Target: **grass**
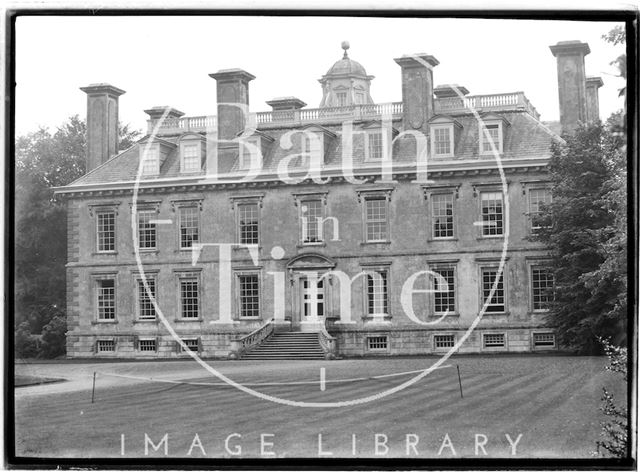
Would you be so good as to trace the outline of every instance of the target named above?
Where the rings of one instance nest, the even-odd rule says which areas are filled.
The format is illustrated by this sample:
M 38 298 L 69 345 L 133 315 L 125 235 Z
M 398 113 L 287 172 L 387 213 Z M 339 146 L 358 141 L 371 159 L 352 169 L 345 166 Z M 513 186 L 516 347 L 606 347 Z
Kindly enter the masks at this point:
M 172 457 L 233 457 L 225 448 L 225 440 L 229 437 L 229 448 L 233 453 L 241 446 L 240 458 L 260 457 L 262 452 L 274 452 L 276 457 L 318 457 L 318 435 L 322 434 L 323 452 L 331 452 L 334 457 L 404 457 L 443 458 L 480 456 L 530 458 L 589 458 L 599 437 L 599 422 L 605 418 L 599 410 L 602 386 L 607 386 L 621 402 L 625 397 L 626 387 L 615 374 L 605 371 L 606 358 L 531 356 L 514 357 L 475 356 L 454 358 L 448 363 L 460 365 L 464 398 L 460 397 L 456 368 L 441 369 L 402 391 L 370 403 L 338 408 L 295 408 L 262 400 L 228 386 L 200 386 L 151 382 L 133 383 L 127 380 L 101 388 L 106 381 L 99 377 L 95 403 L 91 404 L 91 392 L 86 390 L 56 394 L 16 396 L 16 453 L 21 456 L 76 457 L 121 457 L 121 434 L 125 435 L 125 457 L 145 457 L 145 433 L 157 445 L 164 435 L 168 435 L 168 455 Z M 328 379 L 368 376 L 423 368 L 434 361 L 415 358 L 282 363 L 264 362 L 254 365 L 244 362 L 212 363 L 239 382 L 318 380 L 319 367 L 325 367 Z M 293 400 L 325 402 L 361 398 L 398 385 L 405 377 L 347 383 L 328 383 L 324 392 L 316 385 L 255 387 L 262 392 Z M 218 382 L 203 372 L 185 370 L 185 376 L 201 382 Z M 143 376 L 151 370 L 144 365 L 131 364 L 126 373 Z M 485 448 L 476 449 L 476 434 L 487 436 Z M 165 450 L 162 446 L 158 451 L 149 450 L 149 457 L 160 458 Z M 510 445 L 521 434 L 514 457 Z M 202 445 L 192 447 L 196 433 Z M 441 447 L 448 436 L 451 446 Z

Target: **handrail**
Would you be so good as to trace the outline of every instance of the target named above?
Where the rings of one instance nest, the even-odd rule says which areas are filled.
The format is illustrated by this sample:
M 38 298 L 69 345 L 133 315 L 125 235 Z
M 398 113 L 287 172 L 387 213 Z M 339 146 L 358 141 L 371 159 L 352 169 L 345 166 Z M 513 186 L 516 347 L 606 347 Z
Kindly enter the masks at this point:
M 270 318 L 264 324 L 248 334 L 231 340 L 231 351 L 230 356 L 240 357 L 245 352 L 257 346 L 258 345 L 274 332 L 274 318 Z
M 321 324 L 320 329 L 318 332 L 318 339 L 321 346 L 326 356 L 330 358 L 335 357 L 337 349 L 336 342 L 336 338 L 328 333 L 326 329 L 326 318 L 325 321 Z

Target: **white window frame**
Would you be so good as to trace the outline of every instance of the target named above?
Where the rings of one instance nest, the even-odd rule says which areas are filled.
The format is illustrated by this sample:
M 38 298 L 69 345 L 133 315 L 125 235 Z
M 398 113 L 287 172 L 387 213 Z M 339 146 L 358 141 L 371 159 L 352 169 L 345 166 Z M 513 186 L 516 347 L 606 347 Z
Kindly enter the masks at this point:
M 508 350 L 508 337 L 506 332 L 490 331 L 492 332 L 483 332 L 481 337 L 482 349 L 483 350 L 495 351 L 496 350 Z M 503 346 L 494 345 L 496 346 L 486 346 L 486 336 L 502 336 L 503 342 Z
M 363 244 L 387 244 L 391 242 L 391 223 L 390 206 L 391 194 L 394 188 L 386 188 L 382 189 L 366 189 L 356 190 L 358 196 L 358 200 L 362 207 L 362 222 L 363 234 L 362 238 Z M 386 226 L 386 238 L 384 239 L 369 240 L 368 237 L 367 224 L 369 221 L 367 217 L 367 200 L 385 200 L 385 208 L 386 218 L 385 222 Z
M 157 337 L 149 336 L 139 336 L 137 339 L 137 343 L 136 350 L 138 353 L 149 354 L 154 354 L 159 352 L 159 343 Z M 154 350 L 141 350 L 141 342 L 148 342 L 153 340 L 154 344 Z
M 150 220 L 157 219 L 157 215 L 158 213 L 157 209 L 149 208 L 138 208 L 136 216 L 138 236 L 138 249 L 141 251 L 157 251 L 158 247 L 158 231 L 157 224 L 152 223 L 153 227 L 153 246 L 142 246 L 141 230 L 140 223 L 140 219 L 142 214 L 151 215 Z
M 504 132 L 504 123 L 500 120 L 482 120 L 482 118 L 479 122 L 479 147 L 480 155 L 493 155 L 493 150 L 490 146 L 488 150 L 484 150 L 484 145 L 486 141 L 486 138 L 484 129 L 490 127 L 497 126 L 498 134 L 498 142 L 494 144 L 498 153 L 503 154 Z
M 111 274 L 107 274 L 93 275 L 93 294 L 94 318 L 97 323 L 117 323 L 118 317 L 117 273 L 113 273 Z M 105 280 L 112 280 L 114 285 L 113 288 L 113 297 L 114 319 L 109 319 L 101 318 L 100 314 L 99 297 L 100 283 Z
M 533 187 L 527 187 L 527 211 L 529 222 L 528 228 L 530 234 L 537 234 L 538 231 L 545 228 L 548 228 L 548 226 L 534 226 L 534 216 L 540 213 L 540 211 L 532 212 L 532 201 L 531 196 L 532 192 L 543 191 L 547 193 L 549 197 L 549 201 L 544 204 L 548 204 L 552 203 L 552 192 L 551 188 L 544 186 L 537 186 Z
M 456 334 L 454 333 L 450 333 L 444 332 L 446 333 L 435 333 L 434 332 L 432 342 L 433 340 L 433 350 L 436 351 L 441 351 L 448 350 L 455 346 L 456 340 Z M 452 340 L 452 345 L 450 346 L 437 346 L 438 342 L 437 338 L 439 337 L 450 337 Z
M 134 278 L 135 282 L 135 311 L 136 315 L 135 322 L 158 322 L 158 317 L 154 307 L 154 318 L 149 317 L 141 318 L 141 296 L 141 290 L 146 290 L 143 283 L 143 277 L 139 275 Z M 152 279 L 154 290 L 153 297 L 154 297 L 158 306 L 160 305 L 159 299 L 158 280 L 157 273 L 151 273 L 145 272 L 145 276 L 148 284 Z M 150 298 L 149 298 L 152 308 L 153 306 Z
M 391 316 L 391 276 L 390 263 L 382 264 L 378 263 L 374 265 L 368 264 L 361 264 L 362 270 L 366 272 L 376 272 L 385 274 L 386 289 L 382 303 L 383 307 L 386 305 L 386 312 L 376 313 L 377 312 L 370 313 L 369 308 L 369 273 L 362 277 L 363 283 L 364 319 L 376 321 L 388 320 Z M 374 303 L 374 311 L 375 309 L 375 282 L 373 287 Z
M 532 331 L 531 334 L 531 344 L 532 350 L 552 350 L 557 348 L 557 336 L 555 332 L 549 331 Z M 536 336 L 540 335 L 548 335 L 553 337 L 553 345 L 536 346 Z
M 99 337 L 95 341 L 95 353 L 98 355 L 115 355 L 117 348 L 117 344 L 116 339 L 112 337 L 108 338 Z M 111 343 L 113 347 L 113 350 L 100 350 L 100 343 Z
M 433 272 L 437 272 L 440 270 L 453 270 L 453 284 L 454 288 L 453 292 L 453 303 L 454 307 L 453 311 L 449 311 L 447 316 L 456 315 L 458 308 L 458 272 L 456 263 L 429 263 L 429 269 Z M 431 297 L 431 312 L 435 316 L 440 316 L 447 312 L 444 311 L 436 311 L 436 297 L 438 293 L 434 291 Z M 433 288 L 435 291 L 435 277 L 430 276 L 434 278 L 433 284 Z
M 508 315 L 509 311 L 508 298 L 508 290 L 507 281 L 508 269 L 505 263 L 501 276 L 502 280 L 503 304 L 503 311 L 488 311 L 491 305 L 487 305 L 487 309 L 484 314 L 484 316 L 491 315 Z M 497 273 L 500 267 L 496 264 L 483 264 L 479 266 L 479 310 L 481 310 L 485 303 L 484 280 L 484 274 L 485 270 L 491 270 Z M 495 280 L 493 278 L 491 288 Z M 494 292 L 495 297 L 496 292 Z
M 367 352 L 378 353 L 384 353 L 389 352 L 390 348 L 390 336 L 387 334 L 370 334 L 365 336 L 365 344 Z M 385 347 L 371 347 L 372 344 L 380 344 L 384 342 Z M 378 341 L 378 337 L 380 340 L 384 338 L 385 341 Z
M 112 254 L 117 252 L 117 211 L 114 209 L 110 209 L 104 208 L 102 209 L 96 210 L 95 214 L 96 232 L 96 252 L 100 254 Z M 101 249 L 100 246 L 100 224 L 99 226 L 100 218 L 105 215 L 111 215 L 113 218 L 113 249 Z
M 193 352 L 200 353 L 202 350 L 202 343 L 201 338 L 196 336 L 191 336 L 193 337 L 181 337 L 181 339 L 185 344 L 194 342 L 195 340 L 196 345 L 196 350 L 190 349 Z M 176 344 L 178 349 L 178 353 L 181 354 L 186 354 L 187 350 L 184 349 L 181 344 L 177 343 Z
M 201 141 L 192 139 L 186 139 L 180 142 L 180 172 L 188 174 L 202 172 L 202 145 Z M 191 147 L 195 147 L 195 156 L 188 156 L 197 158 L 198 165 L 196 168 L 190 169 L 186 167 L 186 154 L 187 148 Z
M 431 157 L 436 158 L 446 158 L 455 157 L 455 153 L 454 144 L 455 146 L 454 123 L 450 123 L 448 124 L 436 124 L 430 125 L 430 137 L 431 153 Z M 436 138 L 436 130 L 448 130 L 449 134 L 449 153 L 437 153 Z
M 177 272 L 177 283 L 179 315 L 178 320 L 181 321 L 198 321 L 202 319 L 202 286 L 200 278 L 200 271 L 184 271 L 182 272 Z M 182 282 L 195 281 L 197 285 L 196 295 L 197 297 L 197 303 L 196 307 L 197 311 L 197 316 L 185 316 L 182 292 Z
M 305 245 L 321 245 L 325 242 L 325 237 L 323 229 L 325 214 L 325 205 L 322 198 L 311 197 L 304 198 L 300 200 L 299 209 L 300 244 Z M 310 226 L 312 225 L 307 212 L 303 214 L 304 207 L 310 202 L 318 203 L 320 208 L 320 216 L 314 217 L 315 221 L 314 223 L 316 227 L 317 239 L 316 241 L 305 240 L 305 230 L 306 228 L 307 238 L 309 237 L 308 231 Z M 304 216 L 305 221 L 302 220 Z
M 529 288 L 529 292 L 530 308 L 531 312 L 536 314 L 549 312 L 549 308 L 535 308 L 534 291 L 533 282 L 534 284 L 534 279 L 533 274 L 534 270 L 548 270 L 551 274 L 553 287 L 555 287 L 555 280 L 551 266 L 541 263 L 542 261 L 535 262 L 537 263 L 528 264 Z M 552 300 L 553 298 L 553 288 L 552 291 Z
M 251 154 L 248 147 L 244 145 L 241 140 L 239 147 L 238 160 L 238 170 L 247 171 L 251 169 Z M 258 150 L 259 154 L 260 165 L 263 159 L 262 152 L 261 141 L 261 137 L 257 136 L 253 136 L 244 139 L 244 143 L 255 146 Z M 262 170 L 262 164 L 258 167 Z
M 479 219 L 482 223 L 480 226 L 480 236 L 483 238 L 504 238 L 506 225 L 507 224 L 505 210 L 505 195 L 502 191 L 502 189 L 496 189 L 486 188 L 479 191 Z M 483 196 L 488 194 L 499 194 L 501 205 L 501 220 L 502 225 L 500 233 L 492 234 L 485 234 L 485 225 L 483 209 Z
M 242 244 L 259 246 L 261 242 L 262 229 L 261 224 L 262 202 L 264 195 L 250 195 L 246 196 L 229 197 L 230 199 L 235 216 L 235 234 L 236 244 Z M 242 243 L 241 240 L 240 213 L 240 206 L 249 204 L 255 204 L 257 209 L 257 243 Z
M 191 210 L 195 211 L 196 219 L 196 224 L 195 228 L 197 237 L 195 243 L 199 243 L 201 239 L 201 206 L 197 203 L 189 204 L 185 203 L 178 206 L 178 245 L 180 250 L 184 250 L 191 251 L 193 246 L 194 241 L 191 242 L 191 245 L 187 246 L 183 245 L 182 231 L 183 215 L 184 210 Z
M 235 288 L 236 298 L 236 320 L 257 320 L 262 318 L 263 301 L 262 298 L 262 283 L 260 270 L 237 270 L 234 277 L 236 289 Z M 257 311 L 257 315 L 251 316 L 242 316 L 241 279 L 243 276 L 255 276 L 257 279 L 258 294 L 257 295 L 258 306 Z
M 160 146 L 158 143 L 149 145 L 142 143 L 139 150 L 140 160 L 140 164 L 142 167 L 141 176 L 158 176 L 160 173 L 161 161 L 160 150 Z M 152 156 L 155 159 L 151 159 Z

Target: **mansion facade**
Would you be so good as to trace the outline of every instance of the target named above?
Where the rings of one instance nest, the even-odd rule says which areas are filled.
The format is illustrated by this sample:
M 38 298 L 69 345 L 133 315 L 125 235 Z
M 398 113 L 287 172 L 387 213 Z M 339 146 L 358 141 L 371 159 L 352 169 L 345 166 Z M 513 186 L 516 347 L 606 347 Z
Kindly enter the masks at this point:
M 399 57 L 403 101 L 378 105 L 371 99 L 372 76 L 348 55 L 346 42 L 343 55 L 320 80 L 323 95 L 319 108 L 309 108 L 297 97 L 282 97 L 267 102 L 272 111 L 248 114 L 250 73 L 240 69 L 226 69 L 210 75 L 217 83 L 217 116 L 187 117 L 174 107 L 149 108 L 148 134 L 132 147 L 117 153 L 118 100 L 125 91 L 104 83 L 81 88 L 87 95 L 87 174 L 69 185 L 55 190 L 68 202 L 67 349 L 68 357 L 182 357 L 188 348 L 210 358 L 242 357 L 280 333 L 313 333 L 326 357 L 445 353 L 474 327 L 458 352 L 531 351 L 557 349 L 555 333 L 543 323 L 554 285 L 547 249 L 534 238 L 541 227 L 540 209 L 553 198 L 547 174 L 551 142 L 562 140 L 559 132 L 570 133 L 579 121 L 598 120 L 598 88 L 603 81 L 585 76 L 584 57 L 590 52 L 587 44 L 569 40 L 550 47 L 557 61 L 561 119 L 560 127 L 540 121 L 540 115 L 522 92 L 475 96 L 459 85 L 434 86 L 435 57 L 423 54 Z M 183 342 L 176 341 L 166 322 Z

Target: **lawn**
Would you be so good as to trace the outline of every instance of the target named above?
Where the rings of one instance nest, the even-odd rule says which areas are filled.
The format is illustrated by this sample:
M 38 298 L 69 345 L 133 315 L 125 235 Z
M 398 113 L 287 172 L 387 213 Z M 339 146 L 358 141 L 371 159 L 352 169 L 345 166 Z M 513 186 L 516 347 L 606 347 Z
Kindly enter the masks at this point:
M 219 383 L 193 362 L 104 363 L 79 367 L 67 363 L 40 365 L 33 372 L 58 378 L 67 372 L 70 382 L 16 389 L 16 451 L 19 456 L 78 457 L 162 457 L 166 450 L 169 457 L 370 457 L 403 458 L 500 457 L 589 458 L 596 447 L 603 415 L 599 410 L 602 387 L 607 386 L 622 403 L 627 389 L 616 374 L 605 371 L 606 358 L 526 355 L 522 356 L 462 356 L 449 359 L 450 367 L 438 370 L 413 385 L 390 396 L 364 404 L 329 408 L 302 408 L 278 404 L 252 396 L 229 386 L 168 383 L 113 377 L 107 373 L 204 383 Z M 256 390 L 285 399 L 310 402 L 330 402 L 361 398 L 394 387 L 410 377 L 392 377 L 335 384 L 336 379 L 373 376 L 429 367 L 437 358 L 414 358 L 281 362 L 214 362 L 210 364 L 235 380 L 244 383 L 314 381 L 308 384 L 256 386 Z M 95 403 L 91 403 L 92 370 L 98 371 Z M 324 367 L 327 381 L 324 391 L 320 388 L 319 371 Z M 460 368 L 464 398 L 461 398 L 455 365 Z

